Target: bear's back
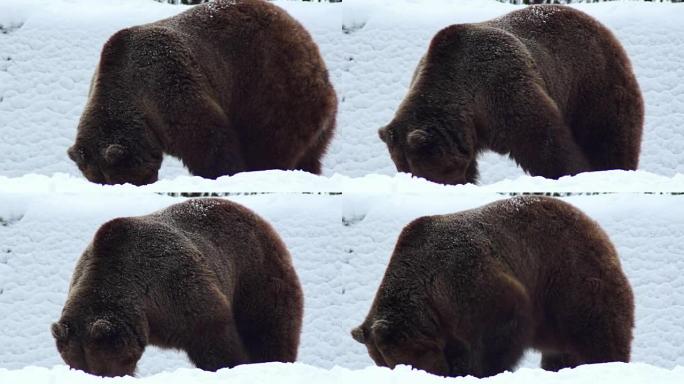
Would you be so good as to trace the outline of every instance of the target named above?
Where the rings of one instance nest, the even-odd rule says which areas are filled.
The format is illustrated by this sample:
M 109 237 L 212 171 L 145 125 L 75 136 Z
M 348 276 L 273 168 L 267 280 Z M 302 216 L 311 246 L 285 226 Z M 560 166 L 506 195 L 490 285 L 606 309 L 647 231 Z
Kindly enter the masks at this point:
M 614 43 L 614 37 L 608 29 L 586 13 L 567 6 L 553 5 L 535 5 L 526 8 L 511 12 L 501 17 L 481 23 L 478 25 L 505 30 L 520 39 L 527 46 L 533 48 L 537 46 L 547 50 L 559 60 L 567 60 L 578 54 L 582 57 L 588 53 L 592 53 L 596 50 L 603 50 L 606 43 L 610 44 Z M 569 64 L 575 61 L 564 63 Z
M 610 251 L 598 256 L 611 258 L 616 257 L 612 244 L 604 230 L 592 219 L 574 206 L 560 199 L 542 196 L 519 196 L 494 202 L 476 209 L 482 227 L 487 229 L 489 238 L 501 236 L 518 241 L 526 250 L 530 250 L 539 254 L 547 260 L 567 257 L 568 253 L 562 251 L 560 247 L 571 247 L 575 249 L 583 249 L 595 245 Z
M 200 269 L 208 268 L 215 269 L 221 265 L 220 269 L 226 269 L 233 263 L 231 250 L 241 242 L 246 242 L 244 236 L 230 236 L 253 225 L 253 221 L 230 204 L 228 207 L 239 214 L 233 216 L 227 215 L 220 208 L 227 205 L 220 201 L 212 202 L 197 200 L 190 200 L 144 216 L 115 218 L 105 223 L 97 230 L 92 241 L 79 262 L 78 270 L 87 265 L 98 265 L 98 270 L 117 269 L 130 269 L 137 265 L 141 267 L 159 265 L 170 268 L 176 265 L 186 265 L 195 264 Z
M 86 250 L 82 258 L 93 264 L 108 265 L 114 268 L 128 269 L 136 265 L 151 265 L 159 263 L 168 266 L 181 263 L 186 263 L 196 255 L 207 248 L 203 245 L 207 242 L 198 237 L 188 236 L 188 233 L 172 223 L 154 214 L 144 216 L 115 218 L 103 224 L 97 231 L 90 246 Z
M 400 235 L 395 253 L 399 258 L 410 257 L 420 254 L 427 258 L 439 257 L 442 261 L 453 264 L 472 263 L 473 258 L 482 259 L 492 257 L 499 259 L 500 254 L 524 256 L 537 255 L 543 262 L 570 257 L 574 252 L 564 252 L 560 247 L 579 250 L 591 247 L 605 250 L 599 255 L 576 252 L 577 257 L 589 257 L 591 263 L 602 263 L 598 259 L 617 260 L 617 255 L 606 233 L 597 223 L 575 207 L 559 199 L 540 196 L 520 196 L 493 202 L 478 208 L 450 214 L 420 217 L 407 225 Z
M 72 281 L 72 288 L 98 286 L 104 281 L 123 279 L 151 281 L 157 279 L 169 281 L 181 281 L 194 274 L 216 277 L 225 292 L 231 292 L 237 274 L 249 274 L 281 269 L 292 261 L 284 244 L 268 223 L 243 206 L 222 199 L 198 199 L 179 203 L 145 216 L 115 218 L 103 224 L 96 233 L 91 243 L 78 261 Z
M 582 286 L 582 281 L 602 276 L 605 283 L 620 287 L 627 285 L 616 250 L 605 232 L 591 219 L 574 206 L 557 199 L 535 196 L 523 196 L 494 202 L 481 207 L 452 214 L 420 217 L 407 225 L 401 233 L 382 283 L 387 289 L 378 292 L 378 306 L 393 303 L 398 294 L 407 294 L 412 291 L 419 292 L 434 285 L 459 287 L 476 292 L 486 288 L 491 282 L 504 277 L 532 292 L 544 292 L 547 288 L 562 289 L 563 284 Z M 568 271 L 560 281 L 558 271 Z
M 187 11 L 171 17 L 150 23 L 122 29 L 110 37 L 103 47 L 98 72 L 103 77 L 118 76 L 136 82 L 132 89 L 146 89 L 153 84 L 165 89 L 174 86 L 174 79 L 193 79 L 201 73 L 209 82 L 220 89 L 230 89 L 236 79 L 246 75 L 240 70 L 250 65 L 241 63 L 253 57 L 252 47 L 264 34 L 271 35 L 296 21 L 279 8 L 266 2 L 250 0 L 218 0 L 193 7 Z
M 219 257 L 229 257 L 233 263 L 253 265 L 260 263 L 267 259 L 271 262 L 277 264 L 290 262 L 290 257 L 285 245 L 279 236 L 271 225 L 251 210 L 239 204 L 224 199 L 206 198 L 204 199 L 194 199 L 173 205 L 153 215 L 162 222 L 179 230 L 188 238 L 192 239 L 199 248 L 207 247 L 216 251 Z
M 192 199 L 184 202 L 172 205 L 163 210 L 151 215 L 157 220 L 189 234 L 195 234 L 199 237 L 211 238 L 215 239 L 229 236 L 237 241 L 244 240 L 244 236 L 253 236 L 262 235 L 265 230 L 266 222 L 250 210 L 243 206 L 225 199 Z
M 163 29 L 174 32 L 193 51 L 201 58 L 215 53 L 218 58 L 242 61 L 258 52 L 257 47 L 274 39 L 284 42 L 289 41 L 295 45 L 312 45 L 311 39 L 302 25 L 281 8 L 266 1 L 258 0 L 217 0 L 193 7 L 189 10 L 172 17 L 141 26 L 142 29 Z M 307 35 L 302 40 L 302 34 Z M 287 50 L 292 47 L 282 47 Z M 255 58 L 255 62 L 261 59 Z
M 506 31 L 522 42 L 535 62 L 535 67 L 542 76 L 550 96 L 558 103 L 561 110 L 570 113 L 577 107 L 577 99 L 587 98 L 586 90 L 605 86 L 603 78 L 615 78 L 623 80 L 630 75 L 622 70 L 624 63 L 630 62 L 625 52 L 612 32 L 593 18 L 585 13 L 567 6 L 553 5 L 534 5 L 480 24 Z

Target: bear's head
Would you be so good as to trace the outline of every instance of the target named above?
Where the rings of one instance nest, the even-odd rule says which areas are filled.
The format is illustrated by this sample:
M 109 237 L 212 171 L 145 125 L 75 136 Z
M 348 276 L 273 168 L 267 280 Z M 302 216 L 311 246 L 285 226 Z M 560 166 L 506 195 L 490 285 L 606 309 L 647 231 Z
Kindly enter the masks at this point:
M 138 361 L 141 357 L 145 347 L 145 341 L 128 325 L 112 318 L 104 319 L 100 318 L 84 324 L 77 321 L 61 320 L 52 324 L 51 331 L 56 343 L 57 348 L 62 358 L 71 368 L 81 370 L 94 375 L 110 377 L 129 375 L 133 375 Z
M 415 330 L 406 329 L 405 325 L 396 325 L 386 320 L 374 320 L 369 327 L 366 323 L 352 330 L 352 337 L 357 341 L 365 345 L 370 356 L 378 366 L 393 368 L 397 365 L 404 364 L 437 375 L 446 376 L 450 375 L 450 368 L 443 351 L 443 343 L 439 338 L 423 335 Z
M 157 179 L 163 156 L 162 151 L 154 146 L 148 146 L 143 143 L 127 144 L 109 141 L 89 140 L 77 138 L 76 142 L 67 152 L 69 157 L 75 162 L 82 173 L 89 181 L 101 184 L 117 184 L 130 183 L 136 185 L 142 185 L 154 183 Z
M 385 142 L 398 171 L 412 174 L 437 183 L 448 184 L 462 184 L 476 181 L 477 173 L 475 164 L 476 158 L 476 147 L 469 129 L 445 129 L 438 126 L 422 127 L 418 124 L 400 123 L 393 122 L 378 131 L 380 139 Z

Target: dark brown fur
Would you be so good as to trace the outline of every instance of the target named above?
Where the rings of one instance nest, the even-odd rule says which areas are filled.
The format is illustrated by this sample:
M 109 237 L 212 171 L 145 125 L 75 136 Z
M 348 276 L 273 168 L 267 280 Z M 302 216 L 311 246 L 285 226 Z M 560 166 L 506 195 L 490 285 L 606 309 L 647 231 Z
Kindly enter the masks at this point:
M 398 170 L 441 183 L 454 184 L 476 182 L 478 174 L 476 157 L 485 149 L 508 155 L 531 175 L 553 178 L 589 171 L 616 169 L 635 170 L 638 164 L 643 124 L 643 101 L 627 55 L 611 32 L 588 15 L 569 7 L 550 5 L 538 5 L 512 12 L 500 18 L 476 24 L 453 25 L 438 32 L 417 68 L 408 94 L 391 122 L 379 131 L 381 139 L 387 143 L 392 158 Z
M 102 225 L 77 264 L 60 320 L 51 326 L 61 358 L 73 368 L 104 376 L 132 375 L 147 344 L 184 350 L 192 362 L 201 369 L 211 370 L 243 364 L 273 361 L 292 362 L 296 359 L 303 313 L 303 298 L 301 288 L 286 247 L 270 225 L 248 209 L 226 200 L 200 199 L 177 204 L 147 216 L 114 219 Z
M 516 197 L 455 214 L 419 218 L 408 225 L 401 233 L 379 289 L 366 320 L 351 332 L 354 338 L 367 346 L 369 354 L 378 365 L 393 367 L 398 364 L 409 364 L 432 373 L 451 376 L 470 375 L 485 377 L 514 368 L 526 349 L 534 348 L 543 352 L 542 367 L 550 371 L 582 364 L 629 360 L 634 320 L 633 295 L 614 248 L 607 236 L 597 224 L 577 209 L 559 200 L 540 197 Z
M 337 100 L 318 48 L 304 27 L 278 7 L 261 0 L 216 1 L 197 6 L 172 18 L 119 31 L 104 45 L 99 65 L 93 78 L 88 101 L 80 121 L 76 142 L 67 152 L 89 180 L 98 183 L 115 184 L 128 182 L 139 185 L 156 181 L 163 153 L 180 158 L 192 174 L 210 178 L 246 171 L 273 169 L 300 169 L 317 174 L 321 172 L 321 158 L 334 132 Z

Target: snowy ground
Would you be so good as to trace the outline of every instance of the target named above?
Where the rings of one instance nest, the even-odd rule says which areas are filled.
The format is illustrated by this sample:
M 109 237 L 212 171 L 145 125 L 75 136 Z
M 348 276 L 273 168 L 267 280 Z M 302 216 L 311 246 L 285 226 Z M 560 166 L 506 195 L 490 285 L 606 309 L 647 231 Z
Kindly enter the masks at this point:
M 504 197 L 496 194 L 480 193 L 454 195 L 358 194 L 267 194 L 235 196 L 231 198 L 253 209 L 272 223 L 289 248 L 305 291 L 305 317 L 299 357 L 300 362 L 322 368 L 342 367 L 357 369 L 372 365 L 365 348 L 350 337 L 349 331 L 365 317 L 399 232 L 412 219 L 420 215 L 452 212 L 477 206 Z M 97 194 L 51 193 L 23 194 L 0 193 L 0 296 L 1 330 L 0 368 L 17 369 L 31 365 L 50 367 L 61 362 L 49 331 L 49 324 L 58 318 L 74 264 L 100 224 L 113 217 L 145 214 L 175 202 L 179 199 L 150 193 L 111 190 Z M 616 245 L 636 296 L 636 326 L 632 360 L 670 369 L 684 363 L 684 274 L 684 243 L 684 196 L 621 193 L 565 198 L 599 222 Z M 142 376 L 190 366 L 183 354 L 149 348 L 139 365 Z M 532 354 L 523 365 L 536 368 L 539 356 Z
M 437 184 L 402 173 L 390 176 L 386 175 L 373 174 L 360 177 L 352 177 L 336 174 L 329 177 L 313 175 L 302 171 L 288 171 L 273 170 L 267 171 L 242 173 L 231 177 L 222 177 L 216 180 L 209 180 L 198 177 L 180 176 L 159 181 L 151 185 L 136 187 L 129 184 L 123 185 L 107 186 L 91 183 L 82 177 L 64 174 L 57 174 L 50 176 L 32 174 L 19 177 L 0 177 L 0 192 L 24 193 L 29 192 L 64 192 L 77 193 L 111 191 L 122 193 L 126 191 L 181 192 L 315 192 L 360 193 L 444 194 L 490 192 L 666 192 L 684 191 L 684 175 L 680 174 L 670 177 L 658 175 L 643 171 L 606 171 L 585 173 L 553 180 L 525 175 L 519 176 L 483 186 L 467 185 L 446 186 Z
M 0 144 L 0 175 L 17 176 L 32 173 L 50 175 L 56 171 L 79 176 L 79 171 L 64 153 L 75 137 L 75 128 L 84 105 L 89 82 L 102 45 L 109 35 L 120 28 L 155 20 L 182 11 L 184 7 L 132 0 L 1 0 L 0 5 L 0 24 L 4 33 L 0 33 L 0 128 L 3 138 Z M 413 70 L 433 34 L 442 27 L 454 23 L 479 21 L 495 17 L 520 7 L 491 0 L 386 0 L 345 0 L 344 3 L 306 3 L 287 1 L 276 2 L 304 23 L 319 45 L 328 66 L 340 100 L 338 131 L 324 160 L 324 174 L 358 177 L 370 174 L 394 174 L 395 170 L 384 145 L 377 137 L 377 129 L 390 121 L 396 108 L 404 95 Z M 596 4 L 579 4 L 575 6 L 596 17 L 615 32 L 630 55 L 646 101 L 646 122 L 640 168 L 652 173 L 671 176 L 684 171 L 684 139 L 680 128 L 684 125 L 684 41 L 684 5 L 667 3 L 611 2 Z M 498 155 L 488 154 L 481 161 L 482 183 L 487 184 L 507 178 L 515 178 L 523 173 L 511 161 Z M 166 158 L 160 177 L 169 178 L 188 173 L 176 159 Z
M 513 383 L 576 384 L 593 384 L 597 382 L 608 384 L 642 384 L 646 382 L 655 382 L 659 384 L 678 384 L 684 380 L 684 370 L 680 367 L 669 370 L 642 364 L 627 365 L 618 363 L 589 366 L 584 366 L 571 370 L 564 370 L 558 373 L 545 372 L 539 369 L 522 369 L 514 373 L 504 373 L 493 377 L 480 380 L 470 377 L 455 379 L 434 376 L 402 366 L 393 371 L 383 368 L 371 367 L 360 370 L 351 370 L 337 367 L 329 370 L 298 363 L 290 365 L 271 363 L 248 366 L 240 366 L 230 370 L 222 370 L 215 374 L 196 370 L 181 369 L 139 379 L 129 377 L 108 379 L 102 379 L 88 375 L 78 371 L 68 371 L 65 366 L 51 369 L 31 367 L 20 371 L 9 371 L 0 369 L 0 383 L 43 383 L 48 382 L 56 384 L 115 383 L 132 383 L 151 384 L 224 383 L 228 382 L 236 384 L 268 383 L 299 384 L 306 382 L 325 384 L 353 383 L 364 384 L 431 384 L 462 383 L 509 384 Z

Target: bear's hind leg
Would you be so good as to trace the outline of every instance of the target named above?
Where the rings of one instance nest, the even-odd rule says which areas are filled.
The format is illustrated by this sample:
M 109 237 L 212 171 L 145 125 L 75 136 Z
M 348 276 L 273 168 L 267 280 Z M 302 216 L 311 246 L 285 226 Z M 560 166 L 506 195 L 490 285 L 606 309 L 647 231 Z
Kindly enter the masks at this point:
M 538 100 L 532 105 L 509 105 L 511 109 L 500 118 L 499 127 L 505 132 L 504 137 L 498 140 L 507 142 L 506 146 L 510 150 L 509 156 L 526 171 L 531 175 L 555 179 L 568 175 L 572 175 L 592 170 L 591 165 L 580 147 L 575 140 L 569 128 L 565 123 L 562 115 L 555 102 L 538 86 L 532 86 L 524 93 L 530 96 L 523 100 Z
M 583 364 L 591 364 L 611 362 L 630 362 L 631 338 L 631 330 L 621 329 L 621 327 L 610 327 L 611 329 L 596 324 L 588 334 L 577 337 L 574 342 L 574 348 L 578 357 L 578 365 Z
M 240 304 L 236 308 L 236 315 L 239 331 L 245 346 L 254 363 L 263 362 L 292 362 L 296 360 L 300 337 L 303 312 L 303 298 L 298 282 L 287 281 L 278 277 L 267 276 L 267 281 L 257 282 L 249 287 L 244 287 L 240 296 Z
M 575 119 L 574 132 L 578 142 L 583 149 L 595 170 L 603 170 L 618 169 L 633 170 L 637 169 L 642 139 L 644 106 L 642 97 L 635 79 L 629 74 L 625 74 L 618 71 L 608 75 L 613 77 L 612 81 L 608 79 L 603 80 L 611 87 L 603 87 L 595 90 L 578 98 L 581 102 L 577 109 L 580 113 L 576 114 Z
M 584 128 L 581 130 L 590 132 L 591 136 L 581 141 L 580 142 L 594 170 L 611 170 L 615 169 L 630 170 L 636 170 L 638 166 L 641 142 L 640 130 L 636 127 L 631 126 L 621 127 L 616 126 L 619 122 L 606 121 L 602 121 Z M 639 131 L 637 132 L 620 132 L 621 128 L 625 131 Z M 614 133 L 615 137 L 610 136 Z
M 563 313 L 565 349 L 577 356 L 578 364 L 589 364 L 609 362 L 629 362 L 631 349 L 632 335 L 632 329 L 634 325 L 633 302 L 633 295 L 624 276 L 618 276 L 612 282 L 604 275 L 621 273 L 608 270 L 603 272 L 605 280 L 591 279 L 586 279 L 588 287 L 581 294 L 583 299 L 572 303 L 568 300 L 562 301 L 568 309 Z
M 322 165 L 320 160 L 320 156 L 311 155 L 307 154 L 305 158 L 298 163 L 295 167 L 296 169 L 311 173 L 319 176 L 322 172 Z
M 179 125 L 183 127 L 183 139 L 177 142 L 174 149 L 171 153 L 181 158 L 184 164 L 192 175 L 213 179 L 226 175 L 231 175 L 241 172 L 250 170 L 244 156 L 241 139 L 238 132 L 239 128 L 227 118 L 222 108 L 211 98 L 205 97 L 194 104 L 194 113 L 186 115 Z M 186 120 L 193 116 L 194 120 Z
M 295 168 L 301 170 L 314 174 L 320 175 L 322 171 L 322 167 L 321 160 L 327 149 L 329 143 L 333 135 L 335 123 L 335 119 L 333 118 L 326 128 L 325 127 L 305 150 L 304 154 L 298 162 Z

